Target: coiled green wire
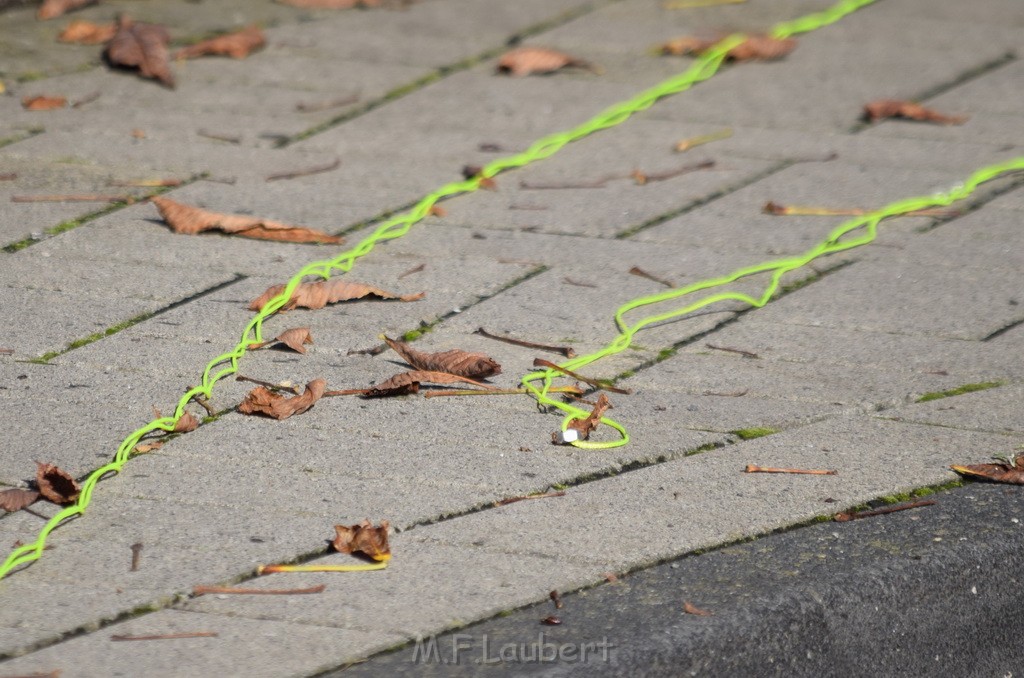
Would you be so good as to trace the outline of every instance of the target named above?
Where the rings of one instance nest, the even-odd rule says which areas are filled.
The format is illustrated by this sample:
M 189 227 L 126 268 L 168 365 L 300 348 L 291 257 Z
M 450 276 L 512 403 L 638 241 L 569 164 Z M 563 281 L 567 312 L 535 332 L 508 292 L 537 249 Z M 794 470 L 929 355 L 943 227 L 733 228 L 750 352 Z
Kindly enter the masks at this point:
M 172 432 L 190 400 L 197 396 L 210 398 L 215 384 L 226 377 L 237 373 L 239 362 L 251 344 L 262 342 L 262 322 L 283 306 L 306 275 L 328 279 L 334 271 L 349 272 L 359 258 L 371 252 L 377 243 L 401 237 L 415 224 L 427 216 L 438 201 L 478 189 L 482 181 L 503 171 L 521 167 L 552 155 L 567 144 L 600 130 L 620 124 L 636 113 L 648 108 L 661 98 L 684 91 L 715 74 L 731 49 L 744 41 L 745 35 L 737 34 L 724 38 L 698 57 L 688 70 L 607 109 L 590 120 L 570 130 L 541 138 L 525 151 L 490 163 L 475 177 L 443 186 L 420 200 L 412 209 L 383 223 L 354 247 L 332 259 L 312 263 L 304 267 L 289 280 L 282 292 L 268 302 L 247 324 L 237 345 L 230 351 L 214 358 L 204 369 L 201 384 L 188 390 L 179 400 L 173 417 L 157 418 L 128 435 L 121 443 L 112 461 L 91 473 L 83 483 L 81 492 L 75 503 L 54 515 L 41 530 L 36 541 L 13 550 L 0 567 L 0 580 L 17 567 L 40 558 L 48 535 L 63 522 L 84 512 L 91 500 L 96 484 L 108 474 L 119 472 L 132 455 L 132 451 L 144 436 L 157 431 Z M 774 26 L 772 36 L 786 37 L 827 25 L 876 0 L 843 0 L 829 9 Z M 524 382 L 541 404 L 554 406 L 569 413 L 568 419 L 578 417 L 582 411 L 550 400 L 545 396 L 554 373 L 543 372 L 526 375 Z M 632 332 L 621 334 L 618 339 L 583 365 L 622 349 L 621 341 L 628 343 L 634 333 L 650 323 L 645 320 L 637 324 Z M 601 420 L 620 432 L 624 439 L 611 444 L 583 442 L 573 443 L 582 447 L 603 447 L 628 442 L 628 435 L 622 426 L 610 420 Z M 537 390 L 528 382 L 543 378 L 544 386 Z M 637 299 L 630 308 L 645 305 Z M 689 311 L 682 311 L 668 316 L 675 317 Z

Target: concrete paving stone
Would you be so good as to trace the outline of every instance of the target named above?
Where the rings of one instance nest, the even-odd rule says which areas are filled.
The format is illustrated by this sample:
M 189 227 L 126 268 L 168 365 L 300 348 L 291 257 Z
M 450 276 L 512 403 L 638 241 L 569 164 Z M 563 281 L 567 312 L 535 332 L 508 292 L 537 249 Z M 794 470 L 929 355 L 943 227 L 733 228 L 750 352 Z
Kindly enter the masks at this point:
M 1017 228 L 1008 211 L 987 211 L 981 210 L 950 222 L 918 238 L 904 250 L 892 250 L 829 276 L 825 282 L 781 299 L 760 312 L 761 320 L 774 322 L 965 339 L 981 339 L 1020 319 L 1019 300 L 1024 291 L 1013 286 L 1014 274 L 1021 264 L 1006 235 Z M 957 268 L 950 268 L 950 262 L 957 262 Z
M 991 207 L 997 209 L 1019 210 L 1024 209 L 1024 188 L 1017 188 L 994 200 L 991 203 Z
M 986 143 L 997 144 L 1019 155 L 1020 149 L 1024 144 L 1024 116 L 977 111 L 971 112 L 970 106 L 956 110 L 948 109 L 950 114 L 959 114 L 959 111 L 967 111 L 971 117 L 964 125 L 942 126 L 901 120 L 885 121 L 874 126 L 862 134 L 883 138 L 897 137 L 930 140 L 947 140 L 953 143 Z M 926 104 L 930 106 L 934 103 L 930 99 Z
M 866 102 L 883 98 L 912 98 L 954 80 L 962 74 L 1002 56 L 1006 48 L 996 44 L 968 52 L 951 52 L 932 49 L 909 49 L 889 45 L 891 41 L 875 39 L 869 30 L 842 32 L 840 22 L 831 28 L 801 36 L 799 47 L 781 62 L 742 64 L 719 73 L 712 79 L 695 87 L 684 97 L 672 100 L 652 111 L 652 115 L 666 119 L 711 122 L 727 125 L 768 125 L 785 129 L 848 130 L 857 124 Z M 770 79 L 772 87 L 761 86 Z
M 576 588 L 600 579 L 600 572 L 593 565 L 573 563 L 556 556 L 523 554 L 513 557 L 468 545 L 455 547 L 431 542 L 411 534 L 394 536 L 391 540 L 393 557 L 384 571 L 343 575 L 315 574 L 291 575 L 268 575 L 266 586 L 305 586 L 323 583 L 327 588 L 321 595 L 297 598 L 262 596 L 262 600 L 203 596 L 182 604 L 183 609 L 226 615 L 363 629 L 391 637 L 397 634 L 408 640 L 434 633 L 439 629 L 456 627 L 518 607 L 545 596 L 554 588 L 561 590 Z M 341 663 L 366 656 L 356 648 L 348 648 Z M 438 576 L 456 566 L 460 567 L 460 577 Z M 346 561 L 336 555 L 314 561 L 329 563 Z M 416 529 L 425 535 L 432 532 L 433 526 Z M 457 607 L 450 605 L 453 595 L 461 601 Z M 424 586 L 424 580 L 432 581 L 432 585 Z
M 33 633 L 32 643 L 52 640 L 55 636 L 109 621 L 134 611 L 149 611 L 170 605 L 176 596 L 188 594 L 194 585 L 223 583 L 253 572 L 258 564 L 280 562 L 322 547 L 325 539 L 331 538 L 331 519 L 325 515 L 279 510 L 271 513 L 252 510 L 253 497 L 260 494 L 250 487 L 250 501 L 236 507 L 187 502 L 188 489 L 181 485 L 182 501 L 160 502 L 136 499 L 112 491 L 111 485 L 128 484 L 129 478 L 116 478 L 100 483 L 85 514 L 49 536 L 47 543 L 53 548 L 25 570 L 4 579 L 0 586 L 5 603 L 0 613 L 0 626 Z M 0 530 L 7 555 L 15 538 L 31 544 L 42 525 L 40 518 L 21 512 L 0 519 Z M 143 543 L 138 571 L 130 572 L 131 544 Z M 25 646 L 3 647 L 3 654 L 19 653 Z M 145 456 L 135 461 L 147 465 Z M 280 529 L 283 519 L 288 529 Z M 189 478 L 194 483 L 203 479 Z
M 769 162 L 731 157 L 711 149 L 700 149 L 684 156 L 673 153 L 672 147 L 679 128 L 673 123 L 632 121 L 597 136 L 583 139 L 568 146 L 554 157 L 497 178 L 498 192 L 482 191 L 453 199 L 445 205 L 450 223 L 486 228 L 526 229 L 548 233 L 611 237 L 658 217 L 728 191 L 734 186 L 743 184 L 772 167 Z M 629 175 L 636 170 L 653 177 L 685 168 L 693 168 L 706 161 L 715 162 L 711 168 L 687 172 L 679 176 L 640 185 Z M 533 190 L 528 185 L 586 184 L 608 178 L 607 184 L 596 188 Z
M 1020 415 L 1020 405 L 1023 388 L 1020 384 L 1011 384 L 986 390 L 909 405 L 886 414 L 898 420 L 934 424 L 976 430 L 990 431 L 1002 433 L 1018 433 L 1024 430 L 1024 422 Z
M 307 676 L 340 664 L 339 659 L 355 653 L 362 655 L 386 648 L 402 640 L 401 636 L 379 632 L 371 634 L 347 629 L 330 628 L 313 624 L 294 624 L 174 610 L 164 610 L 116 624 L 1 664 L 3 671 L 22 674 L 58 670 L 62 676 L 132 676 L 141 673 L 154 676 L 237 675 L 241 673 L 250 676 Z M 218 636 L 148 642 L 110 642 L 111 635 L 140 635 L 211 632 Z
M 842 327 L 820 327 L 765 321 L 759 311 L 719 329 L 705 340 L 682 348 L 681 353 L 707 353 L 706 343 L 749 351 L 758 355 L 759 359 L 800 365 L 817 364 L 829 367 L 876 370 L 886 373 L 922 375 L 940 380 L 925 385 L 926 392 L 941 390 L 983 381 L 1024 378 L 1024 371 L 1011 356 L 1020 342 L 1005 334 L 990 341 L 965 344 L 962 340 L 896 333 L 864 331 Z
M 574 562 L 598 564 L 619 571 L 784 527 L 823 514 L 831 514 L 875 497 L 955 479 L 947 465 L 1010 449 L 1021 440 L 1020 436 L 1005 436 L 891 422 L 860 416 L 829 419 L 812 425 L 641 469 L 570 489 L 559 501 L 557 513 L 543 502 L 521 502 L 496 510 L 472 514 L 432 526 L 423 536 L 430 541 L 455 546 L 475 545 L 491 550 L 513 554 L 558 556 Z M 837 469 L 838 476 L 784 476 L 741 472 L 750 463 L 764 466 Z M 524 544 L 522 534 L 531 535 Z
M 1010 28 L 1024 25 L 1024 17 L 1014 0 L 992 0 L 983 4 L 974 6 L 957 3 L 944 3 L 938 4 L 924 0 L 902 0 L 895 3 L 877 3 L 877 14 L 890 18 L 903 18 L 912 23 L 924 17 L 933 20 L 939 20 L 961 25 L 980 24 L 1000 26 Z

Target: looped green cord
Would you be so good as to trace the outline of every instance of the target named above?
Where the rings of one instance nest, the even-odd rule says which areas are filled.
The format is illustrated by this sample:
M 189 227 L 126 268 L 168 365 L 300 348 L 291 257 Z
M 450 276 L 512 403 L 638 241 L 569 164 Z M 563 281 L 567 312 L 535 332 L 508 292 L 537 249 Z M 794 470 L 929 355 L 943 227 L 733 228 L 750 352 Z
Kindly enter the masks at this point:
M 1024 170 L 1024 156 L 1006 162 L 986 167 L 975 172 L 962 184 L 945 193 L 902 200 L 845 222 L 834 230 L 825 240 L 801 255 L 762 263 L 739 269 L 725 276 L 701 281 L 676 289 L 632 300 L 619 307 L 614 317 L 619 333 L 609 344 L 596 352 L 574 358 L 561 364 L 566 370 L 575 371 L 604 357 L 618 353 L 630 347 L 634 334 L 651 325 L 681 317 L 720 301 L 739 301 L 757 308 L 763 307 L 777 291 L 784 275 L 820 257 L 867 244 L 875 240 L 878 225 L 883 219 L 926 208 L 945 206 L 968 197 L 980 184 L 1006 173 Z M 759 298 L 737 292 L 719 292 L 706 296 L 680 308 L 647 317 L 629 326 L 624 316 L 634 309 L 675 299 L 697 292 L 725 286 L 745 277 L 771 272 L 770 281 Z M 585 418 L 589 413 L 570 404 L 552 399 L 548 395 L 552 379 L 564 376 L 560 371 L 548 369 L 529 373 L 522 378 L 522 384 L 536 399 L 540 406 L 553 407 L 567 413 L 562 423 L 562 431 L 574 420 Z M 627 444 L 630 439 L 623 426 L 608 417 L 600 420 L 620 433 L 620 439 L 606 442 L 576 441 L 571 445 L 588 449 L 609 449 Z M 862 234 L 848 238 L 844 236 L 862 228 L 866 231 Z M 535 380 L 543 382 L 540 388 L 534 385 Z
M 442 199 L 478 190 L 482 180 L 507 170 L 521 167 L 554 154 L 567 144 L 595 132 L 621 123 L 637 112 L 647 109 L 661 98 L 684 91 L 715 74 L 723 63 L 728 51 L 742 42 L 746 36 L 738 34 L 726 37 L 700 55 L 686 71 L 607 109 L 588 121 L 565 132 L 549 135 L 532 144 L 526 151 L 489 163 L 473 178 L 445 185 L 423 198 L 409 211 L 386 221 L 354 247 L 332 259 L 312 263 L 304 267 L 290 279 L 282 292 L 270 300 L 246 325 L 240 341 L 232 350 L 213 359 L 204 369 L 200 385 L 190 389 L 179 399 L 173 418 L 158 418 L 128 435 L 121 443 L 112 461 L 89 475 L 75 504 L 61 511 L 49 520 L 33 543 L 24 545 L 11 552 L 0 568 L 0 580 L 16 567 L 38 559 L 42 554 L 48 534 L 66 519 L 84 513 L 97 482 L 108 473 L 118 473 L 131 456 L 132 451 L 145 435 L 158 430 L 172 432 L 177 421 L 183 416 L 187 403 L 196 396 L 211 398 L 214 386 L 222 379 L 238 372 L 238 363 L 252 344 L 261 342 L 263 321 L 285 305 L 298 285 L 309 275 L 327 280 L 335 270 L 349 272 L 357 259 L 371 252 L 377 243 L 401 237 L 415 224 L 427 216 L 434 205 Z M 800 32 L 826 25 L 874 0 L 843 0 L 831 9 L 776 27 L 775 31 Z M 619 431 L 624 442 L 629 440 L 625 429 L 610 420 L 601 420 Z M 579 447 L 603 446 L 603 443 L 578 442 Z M 575 418 L 580 410 L 568 410 Z

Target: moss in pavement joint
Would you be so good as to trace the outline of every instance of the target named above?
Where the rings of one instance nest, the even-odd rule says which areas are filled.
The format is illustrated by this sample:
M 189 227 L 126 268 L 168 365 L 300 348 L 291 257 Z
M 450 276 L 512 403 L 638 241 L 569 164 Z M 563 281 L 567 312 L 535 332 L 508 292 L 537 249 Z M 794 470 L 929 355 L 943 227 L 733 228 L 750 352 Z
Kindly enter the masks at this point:
M 916 400 L 917 403 L 921 403 L 978 391 L 999 387 L 1006 384 L 1002 381 L 991 381 L 989 382 L 983 382 L 967 384 L 955 388 L 942 391 L 926 393 Z
M 729 432 L 743 440 L 750 440 L 771 435 L 778 432 L 778 430 L 770 427 L 752 427 L 748 428 L 740 429 Z

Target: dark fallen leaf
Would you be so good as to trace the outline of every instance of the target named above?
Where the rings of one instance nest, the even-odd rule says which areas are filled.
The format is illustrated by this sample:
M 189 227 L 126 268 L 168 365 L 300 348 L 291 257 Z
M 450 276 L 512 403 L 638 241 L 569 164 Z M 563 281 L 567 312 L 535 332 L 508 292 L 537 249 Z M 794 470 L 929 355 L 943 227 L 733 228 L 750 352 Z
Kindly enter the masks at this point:
M 397 389 L 415 382 L 420 384 L 425 383 L 441 384 L 466 383 L 489 389 L 495 388 L 493 386 L 464 377 L 446 372 L 422 370 L 415 370 L 398 374 L 374 386 L 373 391 L 385 391 L 393 389 Z
M 559 617 L 552 615 L 541 620 L 540 624 L 541 623 L 545 625 L 561 625 L 562 621 Z
M 305 344 L 312 344 L 313 340 L 308 327 L 301 328 L 292 328 L 285 331 L 280 334 L 275 338 L 269 341 L 250 345 L 249 349 L 255 349 L 280 343 L 301 354 L 306 354 Z
M 88 45 L 107 43 L 117 33 L 117 23 L 103 24 L 97 24 L 93 22 L 84 20 L 73 20 L 58 36 L 58 41 L 65 43 Z
M 556 609 L 562 609 L 564 604 L 558 591 L 553 589 L 549 594 L 550 598 L 554 604 Z
M 45 0 L 37 11 L 37 20 L 47 20 L 61 16 L 66 13 L 86 6 L 91 4 L 95 4 L 99 0 Z
M 683 610 L 685 613 L 700 616 L 709 616 L 713 615 L 713 612 L 699 608 L 694 605 L 688 601 L 684 602 Z
M 933 122 L 944 125 L 959 125 L 964 123 L 968 120 L 968 116 L 954 116 L 942 114 L 913 102 L 898 100 L 878 100 L 866 104 L 864 108 L 864 116 L 867 121 L 872 122 L 892 117 L 920 121 Z
M 359 299 L 369 296 L 373 296 L 386 300 L 415 301 L 425 297 L 425 292 L 408 295 L 399 295 L 360 283 L 350 282 L 343 279 L 301 283 L 295 290 L 291 298 L 280 310 L 288 310 L 298 307 L 313 309 L 323 308 L 328 304 Z M 285 289 L 286 285 L 273 285 L 249 305 L 249 310 L 259 311 L 272 299 Z
M 53 464 L 37 462 L 36 485 L 41 495 L 46 499 L 57 504 L 70 504 L 78 498 L 80 491 L 79 485 L 70 475 Z
M 584 440 L 588 438 L 591 432 L 596 429 L 606 410 L 612 407 L 606 395 L 602 392 L 593 408 L 592 412 L 586 418 L 573 420 L 568 425 L 568 429 L 574 429 L 579 432 L 579 437 Z
M 178 420 L 172 432 L 179 433 L 185 433 L 193 431 L 198 428 L 199 422 L 194 415 L 186 411 Z
M 953 465 L 949 467 L 959 474 L 1001 483 L 1016 484 L 1024 484 L 1024 455 L 1009 459 L 1004 461 L 1008 463 L 995 463 L 964 465 Z
M 342 238 L 316 230 L 248 216 L 216 213 L 185 205 L 161 196 L 151 198 L 164 221 L 177 233 L 192 235 L 205 231 L 216 230 L 229 234 L 256 239 L 300 243 L 316 243 L 337 244 L 343 242 Z
M 335 525 L 336 536 L 332 543 L 333 548 L 338 552 L 347 554 L 360 552 L 376 561 L 386 561 L 392 558 L 388 541 L 389 521 L 383 519 L 378 527 L 374 527 L 367 519 L 358 524 L 349 526 Z
M 21 510 L 35 502 L 40 497 L 40 492 L 34 490 L 30 490 L 18 488 L 10 488 L 0 492 L 0 509 L 10 512 Z
M 306 384 L 305 393 L 290 398 L 274 392 L 261 385 L 248 393 L 238 407 L 238 411 L 243 414 L 258 414 L 280 420 L 285 419 L 295 414 L 301 414 L 310 409 L 322 396 L 326 388 L 326 381 L 322 379 L 316 379 Z
M 168 45 L 170 37 L 165 27 L 160 25 L 135 22 L 123 15 L 119 19 L 117 32 L 107 45 L 104 55 L 111 65 L 122 67 L 137 68 L 143 77 L 156 79 L 166 86 L 172 88 L 175 84 L 174 75 L 170 72 Z
M 23 108 L 30 111 L 45 111 L 58 109 L 66 107 L 67 101 L 65 97 L 61 96 L 53 96 L 40 95 L 31 97 L 23 97 L 22 102 Z
M 266 39 L 262 30 L 256 24 L 240 30 L 199 42 L 176 51 L 173 56 L 174 59 L 188 59 L 208 55 L 223 55 L 238 59 L 246 57 L 253 51 L 265 45 Z
M 506 73 L 515 77 L 520 77 L 532 74 L 541 74 L 550 73 L 566 67 L 577 67 L 595 71 L 595 67 L 590 63 L 553 49 L 538 47 L 526 46 L 509 51 L 500 57 L 497 67 L 498 73 Z
M 428 353 L 418 351 L 402 341 L 393 340 L 383 335 L 384 341 L 415 369 L 424 371 L 443 372 L 463 377 L 478 379 L 484 379 L 501 373 L 501 365 L 485 354 L 468 352 L 458 349 L 452 349 L 444 352 Z
M 794 50 L 798 42 L 793 38 L 776 38 L 766 35 L 754 34 L 747 36 L 746 40 L 727 52 L 726 58 L 735 61 L 764 60 L 772 60 L 782 58 Z M 660 49 L 663 55 L 679 55 L 698 54 L 705 51 L 720 41 L 721 38 L 711 38 L 707 39 L 689 36 L 672 40 L 661 45 Z

